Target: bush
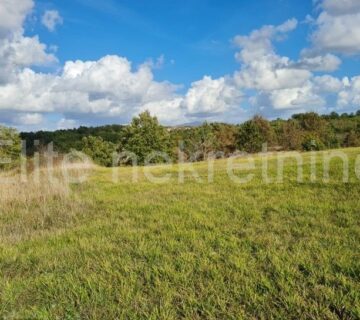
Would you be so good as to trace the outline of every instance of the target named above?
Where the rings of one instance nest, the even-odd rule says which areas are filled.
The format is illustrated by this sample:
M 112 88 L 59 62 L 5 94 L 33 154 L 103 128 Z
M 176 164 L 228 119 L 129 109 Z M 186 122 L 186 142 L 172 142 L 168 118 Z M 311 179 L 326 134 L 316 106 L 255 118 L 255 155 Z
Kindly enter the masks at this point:
M 224 124 L 212 124 L 213 127 L 216 140 L 216 151 L 220 151 L 224 153 L 226 157 L 227 156 L 228 156 L 236 151 L 236 139 L 237 135 L 238 127 L 234 125 Z
M 274 141 L 275 134 L 273 129 L 270 124 L 267 120 L 259 116 L 255 116 L 252 120 L 246 122 L 242 125 L 240 127 L 237 138 L 237 145 L 240 150 L 250 153 L 261 152 L 263 143 L 268 143 L 268 145 L 272 145 Z
M 110 167 L 113 165 L 113 155 L 116 151 L 116 147 L 113 143 L 105 141 L 100 137 L 88 136 L 89 137 L 84 137 L 82 141 L 84 146 L 82 151 L 87 155 L 92 158 L 93 161 L 98 164 L 103 166 Z
M 350 131 L 346 136 L 344 140 L 344 146 L 347 147 L 356 147 L 360 146 L 360 136 L 357 132 L 353 131 Z
M 5 169 L 10 169 L 16 167 L 19 163 L 20 158 L 21 154 L 21 142 L 19 133 L 14 129 L 9 128 L 0 126 L 0 169 L 4 170 Z
M 285 150 L 298 150 L 302 149 L 302 145 L 304 137 L 304 133 L 300 125 L 297 121 L 291 119 L 291 120 L 288 121 L 283 123 L 279 134 L 279 139 L 282 146 Z
M 302 145 L 302 147 L 304 151 L 321 150 L 325 149 L 325 146 L 321 140 L 317 137 L 313 135 L 306 135 L 303 140 Z

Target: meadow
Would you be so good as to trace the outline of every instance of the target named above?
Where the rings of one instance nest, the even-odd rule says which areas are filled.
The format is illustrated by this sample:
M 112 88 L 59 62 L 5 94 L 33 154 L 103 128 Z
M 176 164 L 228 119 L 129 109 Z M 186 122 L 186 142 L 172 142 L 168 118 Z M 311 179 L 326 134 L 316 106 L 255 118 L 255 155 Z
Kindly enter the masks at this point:
M 26 182 L 20 182 L 17 172 L 11 174 L 15 182 L 0 185 L 0 270 L 0 316 L 5 319 L 315 319 L 360 319 L 360 160 L 356 162 L 360 148 L 342 149 L 349 159 L 349 176 L 344 183 L 342 160 L 338 158 L 331 161 L 329 176 L 323 175 L 323 151 L 316 154 L 316 177 L 311 176 L 311 153 L 302 153 L 304 180 L 298 182 L 296 162 L 290 156 L 285 162 L 283 181 L 276 181 L 278 157 L 269 155 L 268 174 L 272 181 L 263 182 L 262 157 L 255 156 L 253 169 L 235 171 L 238 177 L 254 174 L 248 183 L 235 183 L 227 174 L 227 160 L 215 160 L 213 177 L 208 175 L 208 163 L 156 166 L 148 168 L 137 167 L 137 181 L 133 181 L 133 168 L 106 169 L 98 167 L 82 168 L 80 172 L 88 177 L 84 183 L 69 183 L 55 168 L 55 183 L 48 181 L 45 170 L 40 172 L 38 182 L 30 175 Z M 156 184 L 148 179 L 149 172 L 156 177 L 167 175 L 167 180 Z M 248 159 L 237 159 L 236 163 L 245 165 Z M 199 174 L 197 178 L 191 168 Z

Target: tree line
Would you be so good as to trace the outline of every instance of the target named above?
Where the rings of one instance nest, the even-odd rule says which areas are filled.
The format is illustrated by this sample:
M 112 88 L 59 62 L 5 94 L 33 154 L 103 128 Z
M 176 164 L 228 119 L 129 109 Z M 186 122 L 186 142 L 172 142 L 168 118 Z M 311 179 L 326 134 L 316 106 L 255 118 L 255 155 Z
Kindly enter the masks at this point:
M 165 154 L 174 162 L 181 160 L 186 161 L 200 161 L 205 159 L 210 155 L 221 157 L 226 157 L 237 151 L 256 153 L 261 151 L 265 142 L 269 151 L 292 150 L 304 151 L 329 149 L 343 147 L 355 147 L 360 146 L 360 110 L 355 113 L 340 115 L 334 112 L 327 115 L 320 115 L 313 112 L 297 114 L 286 120 L 280 119 L 269 121 L 258 114 L 246 122 L 237 125 L 222 123 L 204 123 L 198 126 L 165 127 L 160 124 L 156 117 L 151 116 L 147 111 L 134 118 L 129 125 L 112 125 L 96 127 L 83 127 L 67 130 L 28 132 L 17 133 L 14 129 L 0 127 L 0 140 L 13 140 L 12 146 L 1 145 L 0 158 L 12 158 L 20 152 L 20 140 L 24 140 L 26 144 L 27 155 L 30 156 L 46 147 L 52 141 L 56 152 L 67 153 L 73 150 L 79 150 L 90 156 L 96 163 L 108 167 L 114 165 L 113 153 L 124 153 L 124 157 L 117 161 L 127 164 L 131 159 L 125 155 L 133 154 L 137 155 L 137 163 L 141 165 L 147 161 L 151 163 L 160 163 L 166 161 Z

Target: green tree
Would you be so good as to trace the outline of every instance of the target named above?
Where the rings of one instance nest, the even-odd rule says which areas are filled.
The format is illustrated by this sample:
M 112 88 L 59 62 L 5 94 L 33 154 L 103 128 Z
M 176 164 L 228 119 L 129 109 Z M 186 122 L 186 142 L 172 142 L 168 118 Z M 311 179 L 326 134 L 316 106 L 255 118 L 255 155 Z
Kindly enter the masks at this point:
M 335 130 L 327 120 L 317 114 L 318 113 L 311 112 L 307 113 L 299 114 L 293 116 L 293 119 L 296 119 L 300 125 L 307 135 L 312 137 L 322 145 L 328 147 L 326 148 L 331 148 L 338 147 L 339 143 L 337 138 L 335 134 Z
M 193 128 L 192 130 L 188 131 L 187 139 L 184 140 L 184 144 L 185 152 L 190 160 L 194 161 L 198 161 L 205 160 L 210 153 L 216 151 L 216 138 L 211 125 L 206 122 L 201 125 L 201 126 Z
M 1 126 L 0 125 L 0 169 L 7 169 L 14 168 L 19 163 L 21 152 L 21 141 L 19 133 L 14 129 Z
M 302 148 L 302 144 L 304 137 L 304 132 L 301 127 L 298 121 L 291 119 L 283 123 L 279 134 L 279 141 L 282 147 L 286 150 L 299 150 Z
M 304 151 L 319 150 L 321 150 L 325 149 L 325 145 L 323 143 L 316 135 L 308 134 L 304 136 L 302 143 L 302 147 Z
M 91 157 L 94 162 L 98 164 L 103 166 L 110 167 L 113 165 L 113 155 L 116 150 L 116 145 L 110 142 L 105 141 L 100 137 L 89 136 L 82 139 L 83 145 L 82 153 L 83 152 L 90 157 Z
M 155 152 L 167 153 L 168 155 L 170 149 L 169 134 L 166 129 L 166 128 L 160 125 L 156 117 L 152 117 L 148 111 L 146 111 L 138 115 L 138 117 L 134 117 L 130 125 L 125 128 L 121 144 L 122 151 L 132 152 L 137 156 L 138 164 L 144 164 L 147 157 Z M 150 163 L 160 163 L 165 161 L 162 156 L 158 156 L 151 159 Z
M 338 119 L 339 118 L 339 114 L 335 112 L 331 112 L 330 114 L 330 118 L 333 119 Z
M 224 153 L 226 157 L 227 156 L 235 152 L 236 150 L 236 140 L 238 128 L 237 126 L 221 123 L 217 123 L 212 125 L 216 140 L 216 151 L 220 151 Z
M 275 134 L 273 129 L 268 121 L 260 116 L 255 116 L 253 119 L 248 121 L 241 125 L 237 137 L 237 145 L 240 150 L 250 153 L 261 152 L 263 143 L 268 143 L 269 146 L 273 144 L 275 140 Z

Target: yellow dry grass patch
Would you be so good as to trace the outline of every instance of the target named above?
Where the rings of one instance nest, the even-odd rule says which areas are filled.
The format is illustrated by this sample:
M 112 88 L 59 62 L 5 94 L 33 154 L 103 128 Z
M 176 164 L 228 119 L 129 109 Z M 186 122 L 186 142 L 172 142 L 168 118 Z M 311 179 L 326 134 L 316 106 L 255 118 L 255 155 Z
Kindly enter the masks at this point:
M 71 184 L 78 180 L 85 179 L 94 167 L 89 164 L 75 164 L 77 163 L 64 166 L 58 166 L 51 169 L 43 168 L 34 171 L 28 174 L 23 174 L 17 171 L 7 172 L 0 173 L 0 237 L 1 241 L 10 242 L 17 242 L 45 232 L 60 230 L 71 224 L 82 211 L 83 204 L 80 200 L 79 196 L 71 192 Z

